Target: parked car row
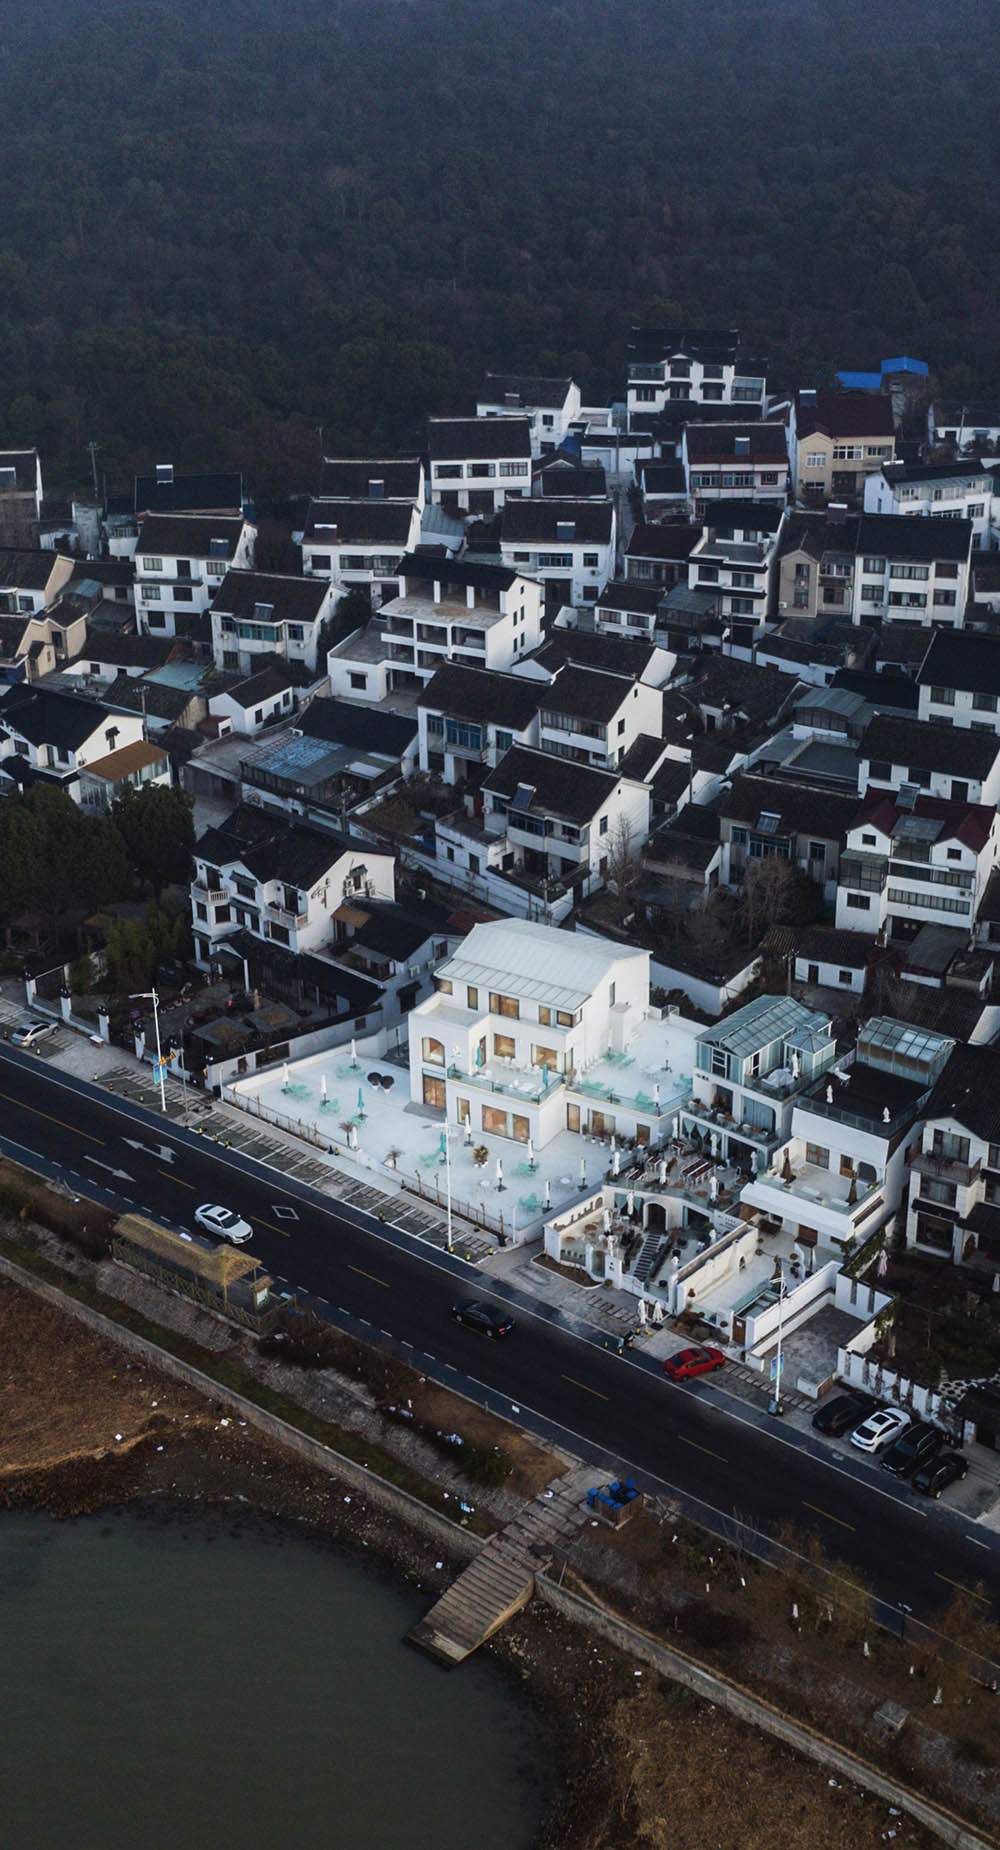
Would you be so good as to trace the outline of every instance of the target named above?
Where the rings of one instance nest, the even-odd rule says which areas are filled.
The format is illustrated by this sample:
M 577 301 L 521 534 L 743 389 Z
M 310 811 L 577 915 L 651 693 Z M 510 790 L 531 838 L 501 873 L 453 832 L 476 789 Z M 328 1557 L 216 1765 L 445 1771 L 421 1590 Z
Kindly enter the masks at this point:
M 945 1435 L 931 1421 L 915 1420 L 901 1409 L 883 1406 L 870 1394 L 855 1392 L 836 1397 L 815 1412 L 812 1423 L 815 1429 L 830 1436 L 849 1436 L 850 1444 L 870 1456 L 881 1454 L 882 1468 L 897 1477 L 909 1480 L 914 1488 L 937 1499 L 950 1484 L 965 1478 L 969 1464 L 958 1452 L 945 1450 Z

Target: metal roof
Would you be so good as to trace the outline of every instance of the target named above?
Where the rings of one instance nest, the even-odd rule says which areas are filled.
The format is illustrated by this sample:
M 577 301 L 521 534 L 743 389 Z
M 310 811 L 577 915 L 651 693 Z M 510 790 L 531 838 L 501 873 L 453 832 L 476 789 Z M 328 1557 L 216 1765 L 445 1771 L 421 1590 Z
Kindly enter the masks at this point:
M 520 998 L 539 1001 L 573 1011 L 586 1003 L 614 966 L 624 960 L 641 957 L 648 961 L 649 953 L 633 947 L 614 945 L 525 920 L 502 920 L 474 926 L 457 953 L 438 973 L 440 977 L 503 993 L 506 985 Z
M 763 996 L 747 1004 L 723 1022 L 704 1031 L 697 1039 L 726 1049 L 738 1058 L 743 1058 L 770 1043 L 780 1040 L 794 1040 L 802 1046 L 801 1036 L 815 1034 L 829 1039 L 829 1017 L 807 1008 L 792 997 Z

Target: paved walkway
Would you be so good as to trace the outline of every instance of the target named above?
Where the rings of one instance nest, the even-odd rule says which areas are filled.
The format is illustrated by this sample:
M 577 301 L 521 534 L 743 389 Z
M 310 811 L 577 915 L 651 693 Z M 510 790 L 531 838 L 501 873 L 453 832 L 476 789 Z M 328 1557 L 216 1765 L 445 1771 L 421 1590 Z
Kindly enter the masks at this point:
M 553 1482 L 498 1534 L 493 1537 L 408 1636 L 410 1640 L 448 1665 L 459 1664 L 529 1601 L 535 1591 L 535 1575 L 551 1566 L 554 1555 L 564 1553 L 588 1519 L 586 1490 L 601 1479 L 596 1468 L 578 1465 Z

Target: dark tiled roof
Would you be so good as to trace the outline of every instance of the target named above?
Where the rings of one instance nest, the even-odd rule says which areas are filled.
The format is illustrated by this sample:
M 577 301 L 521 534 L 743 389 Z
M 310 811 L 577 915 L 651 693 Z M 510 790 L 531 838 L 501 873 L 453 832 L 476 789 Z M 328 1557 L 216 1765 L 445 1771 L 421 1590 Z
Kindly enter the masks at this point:
M 427 583 L 437 581 L 444 586 L 459 586 L 488 591 L 504 591 L 511 588 L 519 574 L 514 570 L 505 566 L 463 559 L 448 559 L 443 555 L 412 551 L 402 558 L 397 569 L 400 577 Z
M 68 584 L 71 589 L 78 582 L 94 581 L 105 587 L 123 586 L 129 588 L 133 585 L 135 574 L 134 560 L 130 558 L 113 558 L 104 560 L 87 559 L 76 562 Z
M 232 558 L 245 526 L 242 515 L 155 514 L 150 512 L 142 522 L 136 548 L 140 564 L 142 555 L 175 556 L 206 559 L 212 556 Z
M 778 716 L 795 695 L 798 685 L 790 676 L 774 668 L 757 666 L 713 653 L 696 667 L 692 680 L 681 691 L 695 706 L 722 710 L 736 717 L 742 715 L 751 724 L 761 724 Z
M 645 586 L 625 580 L 612 580 L 600 591 L 596 607 L 655 616 L 663 595 L 661 586 Z
M 7 493 L 15 486 L 20 491 L 35 492 L 37 484 L 37 450 L 0 450 L 0 469 L 13 470 L 15 474 L 15 484 L 8 485 Z
M 238 472 L 225 473 L 176 475 L 170 483 L 158 483 L 155 476 L 135 476 L 133 504 L 136 514 L 160 512 L 238 511 L 244 504 L 244 491 L 242 474 Z
M 289 621 L 310 624 L 315 621 L 329 593 L 329 582 L 312 576 L 298 576 L 282 574 L 268 574 L 242 570 L 229 570 L 221 581 L 212 601 L 213 610 L 251 621 L 259 604 L 273 606 L 275 621 Z
M 105 705 L 88 699 L 60 692 L 28 687 L 22 684 L 11 689 L 0 702 L 0 723 L 35 746 L 47 744 L 64 751 L 76 751 L 103 725 L 114 725 L 114 716 Z
M 557 817 L 581 825 L 590 821 L 612 794 L 619 780 L 618 774 L 605 772 L 546 753 L 516 746 L 507 752 L 499 765 L 484 780 L 483 789 L 512 800 L 520 785 L 533 790 L 534 794 L 528 807 L 533 815 Z
M 500 533 L 502 543 L 541 542 L 555 544 L 584 543 L 607 544 L 611 541 L 614 509 L 609 501 L 600 502 L 519 498 L 507 500 L 502 511 Z M 573 534 L 564 539 L 558 530 L 560 525 L 572 525 Z
M 653 769 L 658 763 L 665 749 L 663 740 L 647 734 L 640 734 L 619 761 L 619 771 L 622 776 L 643 782 L 647 781 Z
M 728 532 L 736 529 L 770 535 L 778 531 L 784 512 L 783 506 L 773 503 L 764 503 L 737 498 L 719 498 L 708 503 L 702 524 L 706 528 L 719 532 Z
M 245 711 L 259 702 L 269 700 L 295 685 L 287 672 L 272 666 L 217 691 L 235 700 Z
M 957 1045 L 953 1051 L 927 1102 L 924 1115 L 927 1119 L 954 1118 L 965 1129 L 988 1142 L 1000 1142 L 1000 1049 L 993 1046 Z
M 191 687 L 176 687 L 161 682 L 119 674 L 104 692 L 109 703 L 133 713 L 145 713 L 152 717 L 172 722 L 180 719 L 194 702 L 204 702 L 205 696 Z
M 702 525 L 684 524 L 659 524 L 639 522 L 634 526 L 625 551 L 629 557 L 662 559 L 684 564 L 693 548 L 702 537 Z
M 418 704 L 426 709 L 491 723 L 515 731 L 521 731 L 530 724 L 547 689 L 542 681 L 445 662 L 418 696 Z
M 368 707 L 359 707 L 331 698 L 314 698 L 296 720 L 296 729 L 306 736 L 350 747 L 356 747 L 392 758 L 400 758 L 412 743 L 418 731 L 417 718 Z
M 88 644 L 75 658 L 73 662 L 96 662 L 107 666 L 124 667 L 137 666 L 147 669 L 163 666 L 178 647 L 176 639 L 101 630 L 97 632 L 90 630 Z M 177 653 L 185 653 L 182 647 Z
M 880 673 L 842 669 L 833 676 L 832 687 L 859 693 L 877 711 L 912 712 L 916 714 L 919 702 L 919 695 L 916 683 L 905 675 L 884 672 Z
M 654 645 L 637 638 L 624 638 L 571 628 L 554 626 L 545 640 L 529 659 L 540 664 L 552 674 L 562 663 L 570 663 L 629 676 L 633 679 L 640 679 L 653 655 Z
M 384 544 L 402 549 L 410 542 L 414 513 L 411 503 L 379 500 L 348 500 L 314 499 L 310 502 L 303 538 L 316 544 L 341 545 L 355 543 Z
M 816 432 L 833 437 L 894 437 L 894 424 L 891 399 L 880 393 L 854 392 L 830 393 L 818 392 L 814 403 L 802 403 L 801 396 L 796 399 L 796 428 L 799 441 Z
M 553 682 L 539 689 L 538 707 L 567 716 L 576 716 L 602 724 L 610 723 L 631 693 L 634 683 L 630 676 L 569 663 L 559 668 Z
M 787 460 L 787 435 L 783 423 L 762 422 L 749 427 L 740 424 L 709 426 L 693 425 L 687 429 L 686 441 L 688 454 L 691 462 L 722 459 L 728 460 L 745 454 L 750 459 Z
M 365 853 L 382 852 L 365 843 L 333 831 L 311 829 L 306 825 L 275 820 L 274 812 L 257 811 L 242 804 L 219 827 L 209 829 L 195 844 L 196 857 L 221 867 L 240 860 L 261 881 L 280 880 L 290 885 L 308 888 L 332 867 L 341 855 L 352 852 L 363 860 Z
M 529 459 L 532 451 L 529 420 L 516 417 L 490 417 L 461 419 L 430 419 L 428 427 L 428 449 L 432 461 L 492 459 Z
M 841 796 L 781 779 L 768 778 L 748 773 L 737 773 L 719 801 L 719 811 L 727 820 L 754 827 L 763 813 L 778 815 L 778 830 L 796 834 L 810 832 L 824 840 L 842 840 L 857 818 L 858 807 L 856 795 Z
M 640 478 L 643 493 L 648 497 L 662 495 L 684 495 L 686 491 L 686 480 L 682 463 L 678 461 L 660 461 L 640 463 Z
M 0 586 L 28 590 L 45 591 L 58 554 L 46 549 L 0 548 Z
M 942 686 L 967 691 L 1000 694 L 1000 638 L 942 628 L 934 632 L 916 680 L 920 685 Z M 917 517 L 909 523 L 918 527 L 928 523 Z
M 690 762 L 672 757 L 667 757 L 658 767 L 650 782 L 650 786 L 653 798 L 657 804 L 670 805 L 676 803 L 689 787 L 692 775 L 692 767 Z
M 319 498 L 355 500 L 372 498 L 411 501 L 416 501 L 420 492 L 422 466 L 418 458 L 376 459 L 324 458 L 319 480 Z M 371 496 L 372 483 L 382 483 L 382 495 Z
M 517 396 L 526 409 L 561 409 L 572 386 L 571 378 L 555 378 L 487 373 L 479 397 L 481 403 L 503 403 L 510 396 Z
M 710 329 L 687 326 L 669 329 L 634 325 L 632 329 L 627 351 L 629 360 L 641 363 L 657 363 L 672 355 L 682 355 L 704 362 L 734 365 L 741 345 L 739 331 L 735 329 Z
M 883 473 L 890 484 L 942 481 L 959 481 L 983 476 L 985 472 L 983 461 L 978 457 L 970 457 L 962 461 L 919 463 L 902 462 L 888 463 L 883 466 Z
M 835 964 L 854 969 L 863 968 L 876 942 L 874 935 L 819 926 L 805 927 L 798 935 L 795 948 L 797 957 L 805 960 Z
M 540 472 L 541 490 L 543 498 L 585 498 L 604 499 L 608 493 L 606 475 L 603 468 L 590 465 L 579 468 L 543 468 Z
M 763 415 L 760 403 L 729 404 L 712 402 L 702 403 L 681 400 L 669 401 L 659 411 L 648 418 L 648 427 L 659 439 L 677 441 L 683 428 L 696 425 L 733 423 L 750 424 L 761 422 Z M 647 421 L 640 415 L 633 416 L 632 423 L 646 429 Z
M 354 933 L 350 942 L 380 953 L 399 962 L 405 962 L 431 938 L 448 934 L 449 911 L 444 907 L 429 905 L 425 902 L 420 905 L 370 901 L 366 899 L 359 903 L 369 920 Z
M 986 778 L 1000 751 L 1000 739 L 992 734 L 942 723 L 932 723 L 878 715 L 869 725 L 859 745 L 859 757 L 981 781 Z
M 895 559 L 929 562 L 940 560 L 961 562 L 967 558 L 971 549 L 973 528 L 970 520 L 930 516 L 918 517 L 899 515 L 862 514 L 858 519 L 857 550 L 864 555 L 880 555 Z

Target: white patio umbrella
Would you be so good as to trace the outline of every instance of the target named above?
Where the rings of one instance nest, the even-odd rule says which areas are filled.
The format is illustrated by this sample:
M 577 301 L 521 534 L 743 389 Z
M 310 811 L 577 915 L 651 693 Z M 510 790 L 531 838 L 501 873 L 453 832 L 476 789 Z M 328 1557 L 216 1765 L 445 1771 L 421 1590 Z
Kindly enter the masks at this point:
M 582 1190 L 586 1187 L 586 1178 L 585 1159 L 581 1154 L 579 1168 L 579 1185 Z
M 503 1168 L 502 1159 L 498 1157 L 496 1160 L 496 1180 L 498 1190 L 502 1190 L 504 1186 L 503 1177 Z
M 321 1075 L 321 1099 L 324 1103 L 327 1098 L 327 1078 L 325 1073 Z
M 637 1307 L 637 1315 L 640 1328 L 645 1328 L 647 1319 L 647 1306 L 644 1297 L 639 1297 Z
M 352 1066 L 357 1066 L 356 1051 L 356 1043 L 354 1038 L 352 1038 L 350 1044 L 350 1057 Z
M 659 1184 L 661 1188 L 665 1186 L 666 1181 L 667 1167 L 666 1159 L 661 1157 L 659 1164 Z
M 287 1062 L 283 1064 L 282 1073 L 282 1083 L 283 1089 L 287 1090 L 290 1084 L 290 1070 Z
M 626 1210 L 629 1217 L 634 1214 L 635 1200 L 634 1191 L 629 1189 L 626 1200 Z
M 613 1153 L 612 1164 L 612 1175 L 616 1177 L 620 1174 L 621 1159 L 619 1150 L 615 1149 Z
M 659 1082 L 655 1082 L 653 1090 L 654 1104 L 656 1111 L 659 1112 L 661 1100 L 660 1086 Z
M 533 1142 L 530 1134 L 527 1141 L 527 1159 L 530 1167 L 535 1167 L 535 1160 Z
M 710 1181 L 710 1197 L 712 1201 L 717 1201 L 719 1193 L 719 1184 L 717 1175 L 713 1172 Z
M 550 1183 L 547 1178 L 544 1185 L 544 1208 L 547 1212 L 551 1205 L 551 1192 Z
M 611 1227 L 611 1217 L 610 1210 L 606 1208 L 603 1211 L 603 1229 L 606 1234 L 610 1233 Z
M 877 1276 L 881 1278 L 886 1276 L 888 1268 L 888 1256 L 884 1247 L 879 1252 L 877 1264 Z M 993 1289 L 997 1288 L 996 1281 Z

